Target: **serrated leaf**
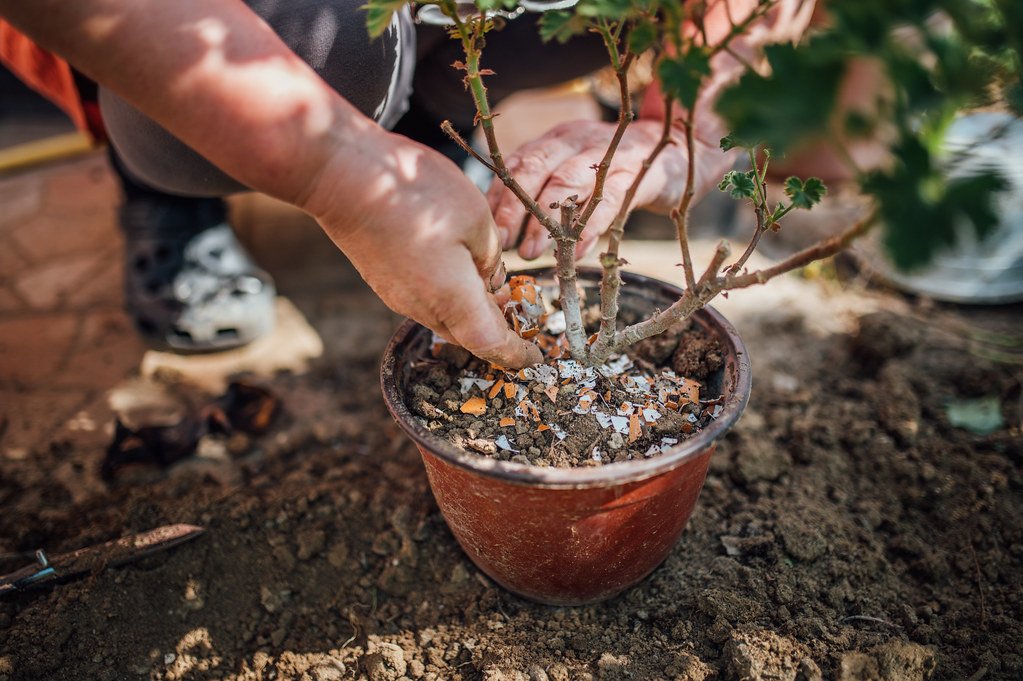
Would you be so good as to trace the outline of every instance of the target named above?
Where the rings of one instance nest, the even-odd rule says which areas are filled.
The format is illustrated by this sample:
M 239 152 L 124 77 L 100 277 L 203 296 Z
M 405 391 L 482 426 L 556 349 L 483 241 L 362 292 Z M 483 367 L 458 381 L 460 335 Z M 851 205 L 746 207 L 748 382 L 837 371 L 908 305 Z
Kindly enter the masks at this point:
M 726 173 L 723 180 L 718 186 L 719 190 L 728 193 L 734 199 L 752 198 L 756 191 L 756 187 L 753 170 L 744 172 L 738 171 L 730 171 Z
M 641 54 L 654 46 L 658 39 L 658 32 L 654 24 L 648 21 L 637 23 L 630 32 L 628 38 L 628 46 L 630 51 L 637 54 Z
M 786 179 L 784 187 L 785 194 L 789 197 L 794 207 L 808 210 L 821 201 L 828 190 L 821 179 L 815 177 L 811 177 L 804 181 L 797 177 L 793 176 Z
M 703 81 L 710 73 L 709 53 L 704 48 L 693 46 L 685 55 L 664 57 L 658 67 L 658 76 L 662 90 L 679 102 L 687 109 L 692 109 L 695 103 L 699 88 Z
M 838 85 L 845 71 L 845 57 L 828 46 L 812 41 L 797 48 L 791 45 L 771 45 L 764 49 L 771 66 L 770 75 L 764 76 L 752 71 L 747 72 L 718 98 L 716 108 L 737 138 L 759 140 L 779 153 L 784 153 L 797 141 L 815 133 L 827 130 L 837 98 Z
M 585 19 L 572 12 L 561 10 L 545 12 L 540 20 L 539 32 L 542 40 L 546 42 L 553 40 L 563 43 L 574 36 L 583 33 L 586 27 Z

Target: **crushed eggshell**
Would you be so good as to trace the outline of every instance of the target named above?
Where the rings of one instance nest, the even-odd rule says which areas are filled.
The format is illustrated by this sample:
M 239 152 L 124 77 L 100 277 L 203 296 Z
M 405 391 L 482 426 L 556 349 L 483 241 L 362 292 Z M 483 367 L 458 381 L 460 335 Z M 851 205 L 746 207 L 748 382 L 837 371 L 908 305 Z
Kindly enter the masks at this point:
M 547 333 L 557 336 L 564 333 L 567 329 L 567 324 L 563 310 L 558 310 L 548 315 L 545 324 L 545 329 Z
M 498 379 L 491 388 L 487 396 L 490 399 L 492 399 L 498 395 L 505 384 L 505 381 L 502 379 Z
M 462 404 L 460 408 L 461 412 L 477 416 L 484 414 L 487 410 L 487 406 L 485 400 L 480 397 L 472 397 Z
M 698 403 L 700 394 L 700 383 L 691 379 L 683 379 L 680 392 L 683 403 Z
M 499 449 L 507 451 L 516 452 L 520 451 L 513 448 L 507 436 L 505 435 L 501 435 L 493 441 Z
M 469 377 L 459 378 L 460 391 L 463 395 L 471 391 L 472 387 L 476 387 L 485 392 L 490 388 L 494 381 L 477 378 Z
M 515 419 L 511 417 L 504 417 L 499 420 L 499 427 L 507 427 L 515 425 Z
M 651 408 L 643 408 L 642 413 L 643 419 L 648 423 L 653 423 L 657 421 L 661 417 L 661 413 L 655 409 Z
M 634 413 L 629 417 L 629 442 L 630 444 L 638 439 L 642 433 L 638 415 Z

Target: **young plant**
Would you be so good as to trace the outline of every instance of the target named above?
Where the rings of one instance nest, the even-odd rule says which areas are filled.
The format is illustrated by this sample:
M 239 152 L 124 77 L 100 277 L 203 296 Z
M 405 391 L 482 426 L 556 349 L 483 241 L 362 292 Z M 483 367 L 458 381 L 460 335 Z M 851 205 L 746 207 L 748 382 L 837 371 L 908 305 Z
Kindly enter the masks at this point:
M 762 25 L 793 4 L 813 6 L 798 0 L 691 0 L 583 0 L 554 3 L 539 22 L 543 38 L 562 41 L 587 32 L 601 38 L 621 92 L 618 121 L 602 159 L 594 165 L 593 187 L 586 201 L 570 195 L 543 207 L 516 181 L 499 146 L 484 79 L 492 73 L 484 67 L 485 35 L 501 27 L 497 12 L 544 9 L 544 4 L 527 0 L 476 0 L 472 3 L 426 0 L 450 19 L 450 36 L 461 43 L 465 59 L 452 65 L 463 72 L 488 149 L 487 157 L 477 152 L 446 121 L 442 127 L 466 151 L 490 169 L 548 232 L 554 243 L 566 337 L 572 358 L 588 366 L 599 365 L 632 344 L 660 333 L 694 313 L 719 294 L 760 283 L 841 251 L 879 222 L 885 226 L 885 243 L 899 266 L 924 263 L 937 248 L 954 240 L 959 225 L 967 221 L 982 236 L 997 223 L 991 197 L 1004 183 L 992 174 L 949 179 L 935 161 L 945 128 L 958 110 L 997 103 L 1023 113 L 1023 93 L 1020 83 L 1023 13 L 1017 0 L 926 0 L 892 2 L 828 1 L 828 21 L 797 44 L 775 44 L 758 50 L 750 43 Z M 671 212 L 681 250 L 684 292 L 678 300 L 646 319 L 619 327 L 620 247 L 631 205 L 648 170 L 669 145 L 683 145 L 689 164 L 679 202 Z M 809 246 L 771 267 L 748 272 L 746 265 L 765 231 L 780 229 L 788 212 L 813 208 L 827 191 L 820 179 L 789 177 L 783 185 L 787 201 L 768 205 L 767 172 L 771 158 L 809 135 L 830 139 L 847 160 L 862 190 L 875 200 L 867 216 L 837 235 Z M 649 51 L 663 96 L 664 118 L 661 136 L 641 165 L 609 225 L 597 225 L 610 236 L 601 256 L 600 323 L 597 333 L 587 338 L 577 286 L 575 248 L 604 195 L 604 188 L 617 148 L 634 117 L 629 67 Z M 745 151 L 750 169 L 726 173 L 718 188 L 752 207 L 751 234 L 747 247 L 735 260 L 724 240 L 698 275 L 688 244 L 689 216 L 696 189 L 694 168 L 701 162 L 695 138 L 700 116 L 721 116 L 732 133 L 721 139 L 722 153 Z M 837 117 L 837 90 L 850 60 L 861 54 L 878 63 L 888 78 L 888 90 L 863 113 Z M 890 141 L 891 161 L 881 170 L 860 171 L 840 140 L 856 140 L 881 130 Z M 717 64 L 729 59 L 746 67 L 744 75 L 716 98 L 716 113 L 703 104 Z M 370 0 L 367 7 L 370 32 L 381 33 L 406 0 Z M 714 11 L 723 12 L 728 25 L 723 37 L 711 39 L 707 21 Z M 732 5 L 745 5 L 743 16 Z

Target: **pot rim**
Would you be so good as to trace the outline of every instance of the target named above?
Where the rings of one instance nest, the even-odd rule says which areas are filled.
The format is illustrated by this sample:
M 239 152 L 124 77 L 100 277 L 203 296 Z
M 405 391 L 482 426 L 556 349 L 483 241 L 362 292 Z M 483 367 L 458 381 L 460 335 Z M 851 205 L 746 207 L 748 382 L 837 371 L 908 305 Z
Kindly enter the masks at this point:
M 462 451 L 423 427 L 404 402 L 398 384 L 397 350 L 417 333 L 429 331 L 413 320 L 406 319 L 393 335 L 385 350 L 381 366 L 381 385 L 385 403 L 400 427 L 422 448 L 457 467 L 506 482 L 545 488 L 584 488 L 616 485 L 644 480 L 672 469 L 703 453 L 734 426 L 748 403 L 752 385 L 751 368 L 747 350 L 733 325 L 711 306 L 706 305 L 692 315 L 703 318 L 704 324 L 720 327 L 735 363 L 732 391 L 724 398 L 720 415 L 696 435 L 683 441 L 662 454 L 646 459 L 606 464 L 596 467 L 556 468 L 499 460 Z M 676 298 L 684 293 L 678 287 L 648 276 L 622 271 L 622 276 L 628 283 L 651 287 Z M 516 271 L 508 274 L 541 276 L 553 274 L 554 268 L 545 267 Z M 601 269 L 581 266 L 578 271 L 580 278 L 599 279 Z

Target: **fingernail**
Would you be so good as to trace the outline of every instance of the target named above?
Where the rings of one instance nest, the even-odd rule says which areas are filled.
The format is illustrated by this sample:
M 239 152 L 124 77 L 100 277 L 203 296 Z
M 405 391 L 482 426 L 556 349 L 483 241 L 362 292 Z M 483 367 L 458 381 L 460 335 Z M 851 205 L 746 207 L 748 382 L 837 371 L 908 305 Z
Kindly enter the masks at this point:
M 546 246 L 546 238 L 542 236 L 531 239 L 527 248 L 528 255 L 524 257 L 528 259 L 535 259 L 542 255 Z

